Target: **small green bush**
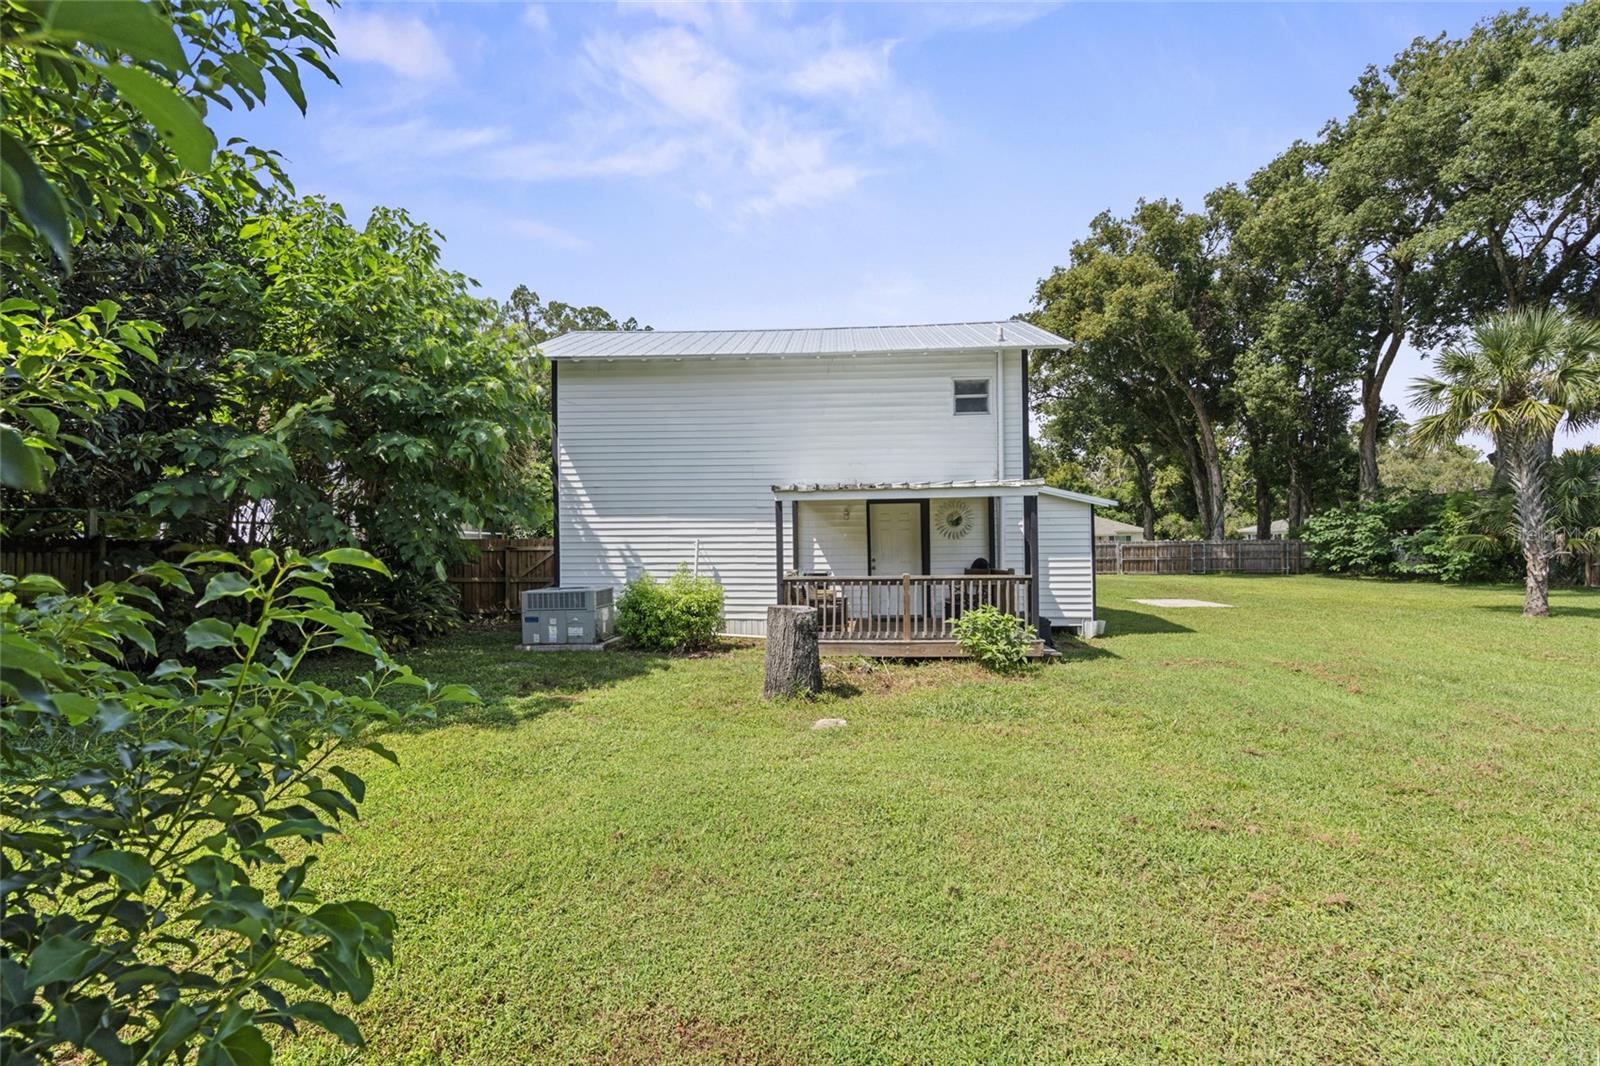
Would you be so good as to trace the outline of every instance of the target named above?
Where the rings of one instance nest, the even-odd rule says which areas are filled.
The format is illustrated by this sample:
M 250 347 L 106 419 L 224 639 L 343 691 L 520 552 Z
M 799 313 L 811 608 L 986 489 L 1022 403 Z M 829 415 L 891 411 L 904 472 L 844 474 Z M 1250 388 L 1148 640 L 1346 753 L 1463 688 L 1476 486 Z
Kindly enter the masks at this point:
M 617 632 L 635 646 L 655 651 L 682 652 L 706 647 L 713 642 L 721 626 L 724 599 L 723 588 L 711 578 L 691 576 L 686 566 L 681 568 L 670 578 L 659 584 L 646 573 L 630 582 L 617 603 Z
M 987 604 L 962 614 L 953 625 L 955 639 L 967 653 L 988 668 L 1002 672 L 1015 671 L 1026 662 L 1033 635 L 1024 621 L 1014 615 L 1003 612 L 994 606 Z

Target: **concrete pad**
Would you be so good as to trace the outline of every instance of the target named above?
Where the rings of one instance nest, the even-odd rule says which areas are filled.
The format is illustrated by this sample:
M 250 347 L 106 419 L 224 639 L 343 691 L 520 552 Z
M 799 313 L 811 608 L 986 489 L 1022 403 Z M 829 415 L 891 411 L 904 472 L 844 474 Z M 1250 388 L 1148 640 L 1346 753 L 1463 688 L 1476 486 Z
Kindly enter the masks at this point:
M 1158 598 L 1156 599 L 1137 599 L 1132 602 L 1153 606 L 1173 608 L 1231 608 L 1233 605 L 1209 601 L 1179 598 Z
M 823 718 L 815 721 L 812 727 L 813 730 L 821 730 L 837 728 L 841 728 L 847 725 L 847 720 L 842 718 Z
M 607 650 L 620 644 L 622 637 L 613 637 L 601 643 L 577 644 L 516 644 L 516 650 L 526 652 L 597 652 Z

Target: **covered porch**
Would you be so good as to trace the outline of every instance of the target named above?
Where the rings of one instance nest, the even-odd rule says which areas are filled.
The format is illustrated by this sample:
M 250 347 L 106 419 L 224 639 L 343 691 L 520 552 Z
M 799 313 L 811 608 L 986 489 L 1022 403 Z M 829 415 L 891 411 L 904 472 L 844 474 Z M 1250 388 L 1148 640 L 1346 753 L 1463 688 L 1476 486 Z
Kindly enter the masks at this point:
M 775 526 L 775 603 L 816 608 L 823 653 L 919 657 L 962 656 L 954 635 L 955 622 L 965 613 L 988 604 L 1016 617 L 1032 628 L 1039 617 L 1038 559 L 1038 480 L 773 485 Z M 1033 654 L 1048 654 L 1043 640 L 1034 640 Z

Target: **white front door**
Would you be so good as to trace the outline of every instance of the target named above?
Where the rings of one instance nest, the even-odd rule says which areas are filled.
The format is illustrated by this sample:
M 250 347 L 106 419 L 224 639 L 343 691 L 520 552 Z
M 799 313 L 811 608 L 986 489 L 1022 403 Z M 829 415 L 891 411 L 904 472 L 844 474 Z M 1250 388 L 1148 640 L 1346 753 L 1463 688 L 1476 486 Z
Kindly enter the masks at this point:
M 869 503 L 869 545 L 870 573 L 882 577 L 898 577 L 904 574 L 920 574 L 922 570 L 922 506 L 918 502 Z M 873 613 L 896 618 L 902 611 L 902 587 L 896 585 L 876 588 Z

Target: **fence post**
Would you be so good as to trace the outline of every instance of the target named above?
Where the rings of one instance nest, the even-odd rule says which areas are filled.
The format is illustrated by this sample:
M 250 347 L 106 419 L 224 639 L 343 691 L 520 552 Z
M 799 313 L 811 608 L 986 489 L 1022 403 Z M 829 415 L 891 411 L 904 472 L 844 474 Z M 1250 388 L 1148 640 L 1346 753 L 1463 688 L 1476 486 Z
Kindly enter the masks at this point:
M 1115 543 L 1116 567 L 1116 573 L 1120 575 L 1124 572 L 1123 567 L 1123 546 L 1121 541 Z
M 504 603 L 506 611 L 514 611 L 511 569 L 511 560 L 510 549 L 508 545 L 502 544 L 500 548 L 502 563 Z

